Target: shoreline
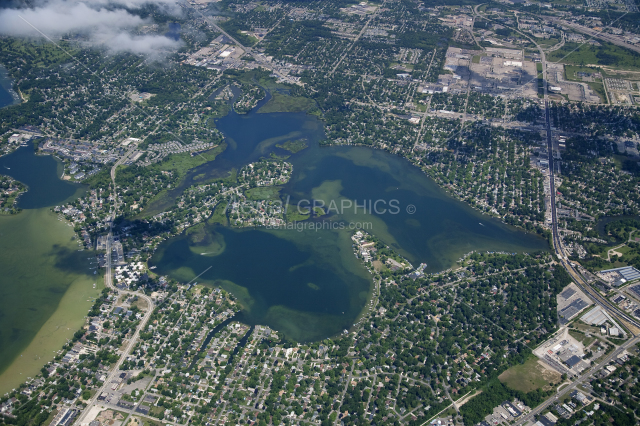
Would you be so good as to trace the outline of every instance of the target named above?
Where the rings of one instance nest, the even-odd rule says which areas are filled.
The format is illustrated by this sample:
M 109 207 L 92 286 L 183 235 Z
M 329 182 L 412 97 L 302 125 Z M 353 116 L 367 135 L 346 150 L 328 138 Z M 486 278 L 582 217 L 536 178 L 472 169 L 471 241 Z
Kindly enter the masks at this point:
M 0 88 L 7 92 L 13 100 L 11 103 L 4 105 L 0 106 L 0 108 L 8 107 L 20 104 L 26 101 L 25 100 L 20 90 L 15 85 L 14 79 L 10 76 L 8 71 L 4 65 L 0 63 Z

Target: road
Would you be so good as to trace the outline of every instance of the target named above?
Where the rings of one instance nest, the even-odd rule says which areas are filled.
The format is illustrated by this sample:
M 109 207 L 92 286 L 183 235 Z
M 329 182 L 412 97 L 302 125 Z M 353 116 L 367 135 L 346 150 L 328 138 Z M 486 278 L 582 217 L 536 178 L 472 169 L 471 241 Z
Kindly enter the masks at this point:
M 351 50 L 368 28 L 373 19 L 377 16 L 379 10 L 384 7 L 384 0 L 381 5 L 377 8 L 363 27 L 357 36 L 349 46 L 333 67 L 328 76 L 331 77 L 335 72 L 338 67 L 342 62 L 346 56 Z
M 553 142 L 551 128 L 551 122 L 546 80 L 546 58 L 543 50 L 538 46 L 541 55 L 544 96 L 545 114 L 549 168 L 550 190 L 550 204 L 552 223 L 551 225 L 553 248 L 561 263 L 581 290 L 591 297 L 593 301 L 619 320 L 633 332 L 633 327 L 640 325 L 610 302 L 589 285 L 587 281 L 574 267 L 567 259 L 558 231 L 556 208 L 555 169 L 553 153 Z M 535 420 L 534 416 L 538 415 L 565 395 L 587 380 L 594 374 L 599 371 L 626 349 L 640 342 L 640 337 L 634 337 L 616 349 L 596 365 L 592 367 L 574 381 L 517 421 L 516 425 L 521 425 Z
M 147 309 L 145 314 L 126 346 L 118 360 L 108 375 L 103 384 L 96 392 L 88 403 L 86 407 L 76 421 L 78 425 L 82 424 L 88 412 L 96 405 L 104 405 L 97 403 L 97 398 L 111 386 L 111 383 L 121 372 L 119 368 L 131 352 L 137 342 L 140 333 L 146 325 L 154 310 L 154 304 L 151 298 L 143 293 L 123 290 L 119 289 L 113 285 L 113 278 L 112 263 L 111 246 L 113 235 L 113 221 L 117 214 L 117 197 L 115 179 L 117 167 L 126 161 L 129 156 L 137 148 L 133 146 L 112 167 L 111 172 L 111 176 L 114 193 L 114 208 L 111 214 L 110 223 L 110 228 L 107 240 L 105 278 L 105 286 L 108 288 L 117 292 L 119 297 L 123 295 L 131 295 L 136 296 L 146 301 L 147 305 Z
M 626 325 L 633 332 L 629 325 L 638 326 L 637 322 L 628 316 L 605 298 L 598 294 L 597 290 L 593 289 L 582 276 L 567 259 L 558 231 L 555 198 L 556 194 L 554 172 L 553 144 L 550 121 L 550 110 L 547 96 L 546 77 L 546 62 L 543 50 L 539 49 L 542 57 L 544 89 L 545 116 L 547 135 L 550 187 L 550 205 L 552 221 L 552 228 L 553 246 L 562 266 L 567 270 L 576 284 L 600 306 Z M 626 349 L 640 342 L 640 337 L 634 337 L 616 349 L 596 365 L 592 367 L 567 386 L 548 399 L 525 416 L 518 420 L 517 425 L 525 424 L 534 420 L 534 416 L 540 414 L 566 394 L 574 389 L 604 367 Z

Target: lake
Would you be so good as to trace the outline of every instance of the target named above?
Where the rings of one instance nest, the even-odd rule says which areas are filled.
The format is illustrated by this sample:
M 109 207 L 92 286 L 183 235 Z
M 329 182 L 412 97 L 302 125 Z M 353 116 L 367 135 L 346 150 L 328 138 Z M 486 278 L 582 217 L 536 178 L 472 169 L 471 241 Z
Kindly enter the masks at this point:
M 62 345 L 83 323 L 83 318 L 92 304 L 89 299 L 96 296 L 102 286 L 100 275 L 95 275 L 90 262 L 95 259 L 95 253 L 88 251 L 79 251 L 73 228 L 50 211 L 49 207 L 82 195 L 85 190 L 85 186 L 60 180 L 61 163 L 50 156 L 36 156 L 32 146 L 20 148 L 7 156 L 0 157 L 0 173 L 14 177 L 28 186 L 28 191 L 20 196 L 17 204 L 25 210 L 16 215 L 0 215 L 0 311 L 0 395 L 39 371 L 43 364 L 51 360 Z M 98 288 L 93 288 L 94 281 Z
M 371 278 L 354 256 L 348 234 L 328 231 L 301 233 L 294 230 L 265 231 L 253 229 L 235 230 L 220 226 L 208 226 L 200 232 L 207 234 L 204 240 L 184 234 L 172 239 L 157 250 L 152 263 L 158 267 L 154 272 L 168 275 L 185 283 L 198 275 L 197 282 L 221 286 L 234 294 L 243 307 L 243 320 L 251 324 L 267 324 L 286 333 L 290 337 L 300 341 L 321 339 L 351 326 L 369 296 Z
M 160 274 L 166 274 L 181 281 L 189 281 L 207 269 L 197 280 L 202 283 L 220 285 L 234 294 L 243 306 L 246 322 L 266 324 L 298 341 L 311 341 L 331 336 L 351 327 L 362 311 L 371 293 L 371 277 L 354 255 L 349 238 L 353 231 L 339 228 L 359 224 L 402 254 L 416 266 L 423 261 L 428 264 L 426 272 L 437 272 L 452 266 L 460 256 L 473 250 L 524 252 L 549 249 L 546 240 L 509 226 L 496 219 L 485 216 L 447 194 L 433 181 L 406 160 L 382 151 L 350 146 L 320 147 L 318 143 L 324 136 L 321 122 L 311 115 L 283 113 L 257 114 L 258 107 L 248 114 L 240 115 L 233 112 L 215 122 L 226 138 L 229 147 L 215 160 L 199 168 L 210 176 L 236 168 L 273 153 L 285 155 L 275 144 L 289 140 L 306 139 L 309 147 L 290 157 L 294 169 L 290 182 L 283 186 L 283 199 L 289 200 L 289 209 L 312 202 L 341 206 L 356 205 L 361 207 L 335 210 L 326 217 L 311 219 L 319 224 L 333 229 L 305 230 L 229 229 L 217 226 L 200 226 L 197 237 L 187 232 L 160 245 L 151 262 Z

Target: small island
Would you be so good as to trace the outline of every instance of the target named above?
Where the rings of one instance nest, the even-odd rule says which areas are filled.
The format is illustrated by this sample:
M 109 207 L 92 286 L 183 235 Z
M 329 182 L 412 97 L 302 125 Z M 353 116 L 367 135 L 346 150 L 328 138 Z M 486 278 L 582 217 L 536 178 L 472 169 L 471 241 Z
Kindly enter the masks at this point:
M 276 147 L 283 149 L 290 152 L 294 154 L 308 147 L 307 143 L 305 139 L 297 139 L 299 140 L 291 141 L 287 141 L 281 144 L 276 144 Z

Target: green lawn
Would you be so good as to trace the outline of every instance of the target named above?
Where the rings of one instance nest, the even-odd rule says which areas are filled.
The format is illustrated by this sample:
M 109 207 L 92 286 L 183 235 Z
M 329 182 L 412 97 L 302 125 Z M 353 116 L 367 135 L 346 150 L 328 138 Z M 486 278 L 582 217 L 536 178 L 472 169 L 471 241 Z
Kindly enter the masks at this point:
M 598 94 L 601 99 L 602 102 L 607 103 L 607 98 L 605 89 L 603 83 L 593 82 L 588 82 L 587 85 Z
M 597 68 L 573 65 L 565 65 L 565 80 L 572 81 L 583 82 L 582 78 L 577 76 L 577 72 L 591 73 L 589 74 L 599 73 L 604 77 L 602 78 L 610 77 L 603 69 Z M 601 99 L 601 101 L 606 103 L 607 99 L 606 93 L 602 79 L 598 79 L 592 82 L 585 82 L 594 92 L 598 94 Z
M 599 327 L 591 326 L 586 324 L 580 320 L 572 322 L 572 327 L 577 329 L 583 332 L 588 332 L 592 335 L 600 336 L 600 329 Z M 584 311 L 583 312 L 581 316 L 583 315 L 591 309 L 588 309 Z
M 508 387 L 512 389 L 524 392 L 528 392 L 542 388 L 551 384 L 559 383 L 561 378 L 559 374 L 546 369 L 538 363 L 538 357 L 532 356 L 523 364 L 517 365 L 510 368 L 504 372 L 499 376 L 499 380 Z
M 159 416 L 164 414 L 165 408 L 163 407 L 151 406 L 149 414 L 149 416 L 158 418 Z
M 300 112 L 310 110 L 315 106 L 315 102 L 311 99 L 303 97 L 292 97 L 277 92 L 273 92 L 272 97 L 269 102 L 258 110 L 258 113 L 288 112 Z
M 143 426 L 161 426 L 164 424 L 161 422 L 159 422 L 151 420 L 147 418 L 144 418 L 139 420 L 143 421 Z M 154 408 L 158 408 L 156 407 L 151 407 Z
M 622 246 L 624 247 L 617 248 L 615 251 L 622 253 L 623 255 L 633 251 L 635 250 L 627 246 Z
M 544 48 L 553 46 L 559 43 L 560 41 L 559 39 L 555 38 L 543 39 L 545 38 L 534 38 L 535 40 L 538 44 L 539 45 Z

